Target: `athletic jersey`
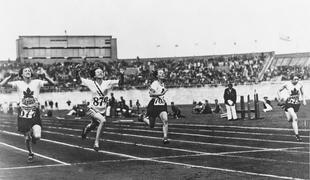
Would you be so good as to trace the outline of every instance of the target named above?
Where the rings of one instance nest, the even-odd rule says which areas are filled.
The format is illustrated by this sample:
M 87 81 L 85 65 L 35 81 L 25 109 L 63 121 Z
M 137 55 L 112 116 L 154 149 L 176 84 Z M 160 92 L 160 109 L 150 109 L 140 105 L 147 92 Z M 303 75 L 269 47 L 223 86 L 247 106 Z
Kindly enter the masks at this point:
M 299 82 L 295 85 L 290 82 L 288 82 L 284 84 L 284 87 L 287 89 L 288 93 L 287 103 L 294 104 L 298 104 L 300 103 L 301 89 L 303 86 L 301 82 Z
M 152 93 L 159 94 L 167 90 L 165 89 L 167 88 L 165 88 L 163 83 L 162 83 L 157 80 L 155 80 L 151 85 L 149 91 L 150 95 Z M 154 100 L 155 98 L 154 105 L 162 105 L 166 104 L 165 99 L 164 101 L 164 96 L 156 96 L 158 97 L 152 97 Z
M 40 92 L 40 88 L 43 86 L 49 82 L 41 80 L 38 79 L 34 79 L 36 80 L 31 80 L 30 83 L 26 83 L 25 81 L 16 81 L 8 82 L 12 87 L 17 88 L 18 97 L 19 97 L 20 106 L 25 107 L 33 107 L 38 105 L 38 97 Z
M 92 99 L 90 101 L 90 105 L 88 106 L 96 110 L 101 113 L 104 113 L 108 102 L 108 91 L 114 86 L 118 84 L 119 80 L 103 80 L 101 84 L 99 84 L 95 81 L 87 79 L 81 78 L 82 84 L 82 85 L 87 86 L 90 90 L 92 95 Z

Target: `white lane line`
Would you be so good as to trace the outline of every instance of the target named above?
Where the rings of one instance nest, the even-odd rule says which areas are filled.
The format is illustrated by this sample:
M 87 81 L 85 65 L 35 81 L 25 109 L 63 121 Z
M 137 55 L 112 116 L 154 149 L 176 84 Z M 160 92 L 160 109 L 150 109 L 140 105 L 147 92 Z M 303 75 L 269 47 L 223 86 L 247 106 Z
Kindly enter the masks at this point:
M 171 141 L 194 144 L 207 145 L 220 146 L 231 147 L 240 148 L 251 149 L 255 148 L 256 149 L 267 149 L 265 148 L 258 147 L 246 146 L 235 145 L 227 144 L 211 143 L 196 141 L 178 140 L 174 139 L 173 140 L 169 140 Z M 162 140 L 162 138 L 150 136 L 144 136 L 132 134 L 118 133 L 111 132 L 107 131 L 104 131 L 105 134 L 115 135 L 126 136 L 142 138 L 151 139 Z M 55 129 L 67 130 L 74 131 L 82 131 L 79 129 L 65 128 L 61 127 L 45 126 L 44 127 Z M 117 131 L 117 128 L 107 128 L 107 127 L 104 129 L 116 129 Z M 0 125 L 1 126 L 6 126 L 4 125 Z
M 172 141 L 186 143 L 196 144 L 207 145 L 221 146 L 234 147 L 240 148 L 255 149 L 253 148 L 263 150 L 270 149 L 274 149 L 272 148 L 264 148 L 252 146 L 247 146 L 231 145 L 227 144 L 209 143 L 197 141 L 178 140 L 173 139 L 174 140 L 169 140 Z M 111 134 L 123 136 L 129 136 L 142 138 L 155 139 L 161 139 L 161 138 L 149 136 L 134 135 L 132 134 L 119 133 L 109 132 L 106 131 L 103 133 L 107 134 Z M 310 153 L 309 151 L 296 151 L 288 150 L 288 152 L 305 153 Z M 108 129 L 114 129 L 112 128 L 105 128 Z M 306 147 L 302 147 L 300 148 L 304 148 Z M 264 140 L 261 141 L 264 142 Z M 160 133 L 162 132 L 157 132 Z M 285 147 L 284 149 L 286 149 Z
M 49 157 L 38 153 L 35 153 L 35 155 L 49 160 L 65 165 L 70 165 L 70 163 L 68 163 L 58 160 L 54 158 Z M 6 143 L 0 142 L 0 144 L 11 148 L 17 150 L 28 153 L 28 151 L 17 147 L 12 145 L 10 145 Z M 14 133 L 16 134 L 14 135 L 22 136 L 22 135 Z M 3 132 L 2 130 L 1 132 Z
M 13 170 L 28 169 L 38 168 L 51 167 L 65 166 L 69 166 L 68 165 L 62 164 L 54 164 L 50 165 L 43 165 L 29 166 L 13 167 L 4 168 L 0 168 L 0 172 L 2 170 Z
M 131 142 L 119 141 L 105 139 L 104 141 L 108 141 L 109 142 L 125 144 L 132 145 L 137 145 L 137 146 L 153 148 L 171 150 L 180 151 L 189 153 L 193 153 L 201 155 L 220 156 L 232 157 L 239 158 L 255 160 L 262 161 L 281 162 L 288 163 L 303 164 L 307 164 L 307 163 L 291 161 L 283 161 L 270 159 L 262 158 L 258 158 L 242 156 L 230 155 L 231 154 L 239 154 L 244 153 L 259 152 L 278 151 L 282 151 L 288 149 L 293 149 L 302 148 L 304 147 L 285 148 L 267 149 L 269 148 L 257 150 L 241 151 L 226 152 L 218 153 L 210 153 L 199 151 L 189 150 L 185 149 L 175 148 L 166 147 L 149 145 L 141 144 L 137 143 L 137 144 Z M 80 136 L 69 134 L 57 132 L 47 131 L 42 131 L 47 133 L 73 137 L 80 138 Z M 81 131 L 77 129 L 65 128 L 50 127 L 50 128 L 59 129 L 64 129 L 74 131 Z M 182 157 L 189 157 L 194 155 L 182 155 Z M 88 139 L 96 139 L 91 137 Z
M 218 155 L 212 155 L 215 156 L 228 157 L 235 158 L 239 158 L 251 160 L 260 161 L 272 162 L 281 163 L 287 163 L 303 165 L 309 165 L 309 163 L 308 162 L 304 162 L 288 161 L 277 160 L 273 159 L 259 158 L 243 156 L 229 155 L 223 154 L 225 155 L 220 154 Z M 200 153 L 202 154 L 185 155 L 166 156 L 162 157 L 154 157 L 151 159 L 166 159 L 177 158 L 181 158 L 185 157 L 185 158 L 189 157 L 208 156 L 213 156 L 211 155 L 207 155 L 204 153 Z
M 129 158 L 130 159 L 125 159 L 109 160 L 94 161 L 82 162 L 76 163 L 72 163 L 72 166 L 83 165 L 91 164 L 96 163 L 111 163 L 126 162 L 133 161 L 137 161 L 137 159 L 133 159 Z
M 196 136 L 203 137 L 209 137 L 222 139 L 226 139 L 243 140 L 253 141 L 264 142 L 274 142 L 278 143 L 295 144 L 310 144 L 309 142 L 300 142 L 288 141 L 270 140 L 266 139 L 266 140 L 251 138 L 247 138 L 233 137 L 217 136 L 205 135 L 199 134 L 185 133 L 173 132 L 169 132 L 169 134 L 181 135 L 192 136 L 198 137 Z M 122 130 L 133 131 L 144 132 L 148 132 L 161 133 L 163 132 L 148 130 L 139 129 L 129 128 L 122 128 Z M 108 127 L 104 129 L 118 129 L 116 128 L 108 128 Z
M 194 153 L 204 155 L 222 156 L 233 157 L 248 159 L 255 160 L 264 161 L 281 162 L 290 163 L 303 164 L 303 162 L 288 161 L 272 160 L 273 159 L 259 158 L 240 156 L 233 156 L 230 154 L 235 154 L 250 153 L 259 152 L 278 151 L 283 151 L 291 149 L 299 149 L 304 147 L 283 148 L 267 148 L 243 151 L 224 152 L 220 153 L 210 153 L 199 151 L 190 150 L 177 148 L 166 147 L 149 145 L 142 144 L 130 142 L 120 141 L 111 140 L 105 139 L 105 141 L 116 143 L 126 144 L 152 148 L 163 149 L 179 151 L 190 153 Z M 44 131 L 44 132 L 52 134 L 56 134 L 66 136 L 76 137 L 79 138 L 79 136 L 75 135 L 49 131 Z M 81 130 L 69 128 L 53 127 L 48 126 L 48 128 L 55 129 L 75 131 L 79 131 Z M 295 152 L 299 154 L 300 151 Z M 117 133 L 116 133 L 114 134 L 121 135 Z M 95 138 L 91 138 L 89 139 L 93 139 Z M 159 139 L 161 138 L 156 138 Z
M 191 124 L 175 123 L 169 123 L 169 125 L 181 126 L 185 126 L 189 127 L 187 126 L 200 127 L 212 127 L 229 128 L 235 128 L 246 129 L 263 130 L 267 130 L 284 131 L 292 131 L 291 129 L 287 128 L 282 128 L 260 127 L 244 126 L 239 126 L 223 125 L 209 125 L 195 124 Z M 304 131 L 309 132 L 310 130 L 308 129 L 299 129 L 299 131 Z
M 66 143 L 58 141 L 51 140 L 43 138 L 41 138 L 40 141 L 51 142 L 49 143 L 59 144 L 65 146 L 76 148 L 82 149 L 94 152 L 94 150 L 93 149 L 80 146 Z M 142 158 L 138 158 L 134 156 L 124 154 L 120 153 L 116 153 L 107 151 L 100 150 L 100 152 L 107 154 L 114 155 L 122 157 L 137 159 L 141 159 Z M 0 130 L 1 133 L 3 133 L 16 136 L 23 136 L 21 135 L 13 132 L 2 130 Z
M 242 151 L 226 152 L 218 153 L 219 155 L 223 155 L 236 154 L 249 153 L 253 152 L 257 152 L 272 151 L 285 151 L 293 149 L 301 149 L 305 147 L 292 147 L 290 148 L 276 148 L 272 149 L 260 150 L 254 150 Z M 298 150 L 297 152 L 299 152 Z
M 199 155 L 219 156 L 230 157 L 238 158 L 255 160 L 259 161 L 263 161 L 276 162 L 285 163 L 304 164 L 309 164 L 306 162 L 286 161 L 278 160 L 263 158 L 258 158 L 245 156 L 241 156 L 231 155 L 232 154 L 252 153 L 259 152 L 279 151 L 283 151 L 289 149 L 297 149 L 301 147 L 287 148 L 265 149 L 259 150 L 237 151 L 229 152 L 215 153 L 211 153 L 200 151 L 191 150 L 176 148 L 157 146 L 141 144 L 137 143 L 137 144 L 130 142 L 123 141 L 119 141 L 105 139 L 100 141 L 105 141 L 114 143 L 125 144 L 134 145 L 144 147 L 160 149 L 171 150 L 185 152 L 190 153 L 194 153 L 193 155 L 189 154 L 185 155 L 181 155 L 179 156 L 185 157 L 189 157 Z M 47 133 L 73 137 L 80 138 L 80 136 L 69 134 L 57 132 L 47 131 L 42 131 Z M 96 138 L 89 137 L 89 139 L 95 140 L 94 139 Z
M 228 144 L 210 143 L 197 141 L 193 141 L 181 140 L 171 139 L 170 141 L 180 142 L 185 143 L 197 144 L 206 145 L 220 146 L 233 147 L 239 148 L 254 149 L 265 149 L 267 148 L 256 147 L 248 146 L 232 145 Z M 119 133 L 112 132 L 106 131 L 104 131 L 104 134 L 116 135 L 127 136 L 143 138 L 150 139 L 162 140 L 162 138 L 150 136 L 138 135 L 133 134 Z M 44 127 L 55 129 L 67 130 L 74 131 L 81 131 L 80 129 L 64 128 L 60 127 L 46 126 Z M 109 128 L 107 127 L 104 129 L 117 130 L 117 128 Z M 158 133 L 162 133 L 160 132 L 155 132 Z M 153 132 L 152 130 L 151 132 Z
M 158 146 L 142 144 L 140 143 L 135 143 L 131 142 L 121 141 L 107 139 L 103 139 L 99 141 L 105 141 L 115 143 L 121 144 L 132 145 L 144 147 L 153 148 L 169 150 L 180 151 L 190 153 L 203 153 L 205 152 L 191 150 L 175 148 L 167 147 Z M 73 134 L 69 134 L 57 132 L 50 131 L 44 130 L 43 132 L 51 134 L 61 135 L 64 136 L 68 136 L 78 138 L 80 138 L 81 137 Z M 204 154 L 209 155 L 216 154 L 214 153 L 207 153 L 207 152 Z M 96 138 L 88 137 L 88 138 L 93 140 Z
M 190 168 L 197 168 L 204 169 L 215 170 L 228 172 L 244 174 L 248 175 L 257 176 L 268 177 L 272 178 L 285 179 L 304 180 L 306 180 L 305 179 L 290 177 L 285 176 L 281 176 L 269 174 L 258 173 L 243 171 L 228 169 L 218 168 L 206 166 L 194 165 L 185 163 L 171 162 L 171 161 L 155 160 L 153 159 L 149 161 L 151 161 L 166 164 L 171 164 L 175 165 L 184 166 Z
M 0 168 L 0 170 L 11 170 L 28 169 L 40 168 L 49 167 L 53 167 L 66 166 L 68 165 L 58 164 L 54 164 L 52 165 L 41 165 L 29 166 L 13 167 L 4 168 Z M 82 162 L 78 163 L 74 163 L 70 164 L 71 166 L 84 165 L 96 163 L 111 163 L 120 162 L 133 161 L 137 161 L 134 159 L 123 159 L 121 160 L 108 160 L 96 161 Z
M 193 124 L 175 123 L 169 123 L 169 125 L 176 126 L 184 126 L 189 127 L 187 126 L 200 127 L 212 127 L 229 128 L 233 128 L 248 129 L 263 130 L 267 130 L 284 131 L 291 131 L 291 129 L 289 128 L 284 128 L 266 127 L 260 127 L 246 126 L 242 126 L 224 125 L 213 125 L 197 124 Z M 72 122 L 76 121 L 85 122 L 89 122 L 89 120 L 85 119 L 86 120 L 80 119 L 81 120 L 73 119 L 66 119 L 63 121 L 72 121 Z M 303 131 L 310 132 L 310 130 L 308 129 L 300 129 L 298 130 Z M 145 124 L 142 122 L 138 122 L 134 121 L 133 124 Z M 52 119 L 46 119 L 44 120 L 53 121 L 53 119 Z
M 178 140 L 170 140 L 172 141 L 185 143 L 198 144 L 205 145 L 222 146 L 233 147 L 251 149 L 258 149 L 263 151 L 267 150 L 268 151 L 273 150 L 273 148 L 265 148 L 249 146 L 242 146 L 225 144 L 209 143 L 202 142 L 198 141 L 194 141 Z M 146 136 L 137 135 L 120 133 L 109 132 L 105 131 L 104 133 L 106 134 L 124 136 L 128 136 L 141 138 L 152 139 L 160 140 L 162 139 L 158 137 Z M 82 130 L 78 129 L 66 128 L 61 127 L 45 126 L 47 128 L 63 130 L 75 131 L 79 132 Z M 287 152 L 298 153 L 310 153 L 310 152 L 306 151 L 300 151 L 286 150 Z M 115 143 L 118 141 L 108 140 L 106 141 L 115 142 Z M 135 143 L 129 142 L 126 143 L 129 144 L 133 144 Z M 200 152 L 193 152 L 196 153 L 202 153 Z M 289 148 L 283 148 L 284 150 Z M 240 151 L 236 151 L 236 153 L 238 152 L 242 152 Z M 6 126 L 4 125 L 0 125 L 1 126 Z M 301 147 L 299 148 L 303 148 L 305 147 Z M 124 142 L 121 143 L 125 144 Z M 148 146 L 151 147 L 151 145 Z M 249 150 L 252 151 L 254 150 Z M 10 127 L 9 125 L 8 127 Z M 110 129 L 112 129 L 111 127 Z M 139 145 L 138 143 L 137 145 Z
M 266 130 L 283 131 L 293 131 L 289 128 L 284 128 L 266 127 L 260 127 L 246 126 L 242 126 L 224 125 L 214 125 L 196 124 L 173 123 L 169 123 L 169 125 L 174 126 L 183 126 L 187 127 L 191 126 L 194 127 L 206 127 L 206 128 L 210 127 L 229 128 L 249 129 L 260 130 Z M 85 119 L 86 120 L 66 119 L 62 121 L 71 121 L 73 122 L 77 121 L 84 122 L 89 122 L 89 120 Z M 310 129 L 299 129 L 299 131 L 301 131 L 310 132 Z M 145 124 L 142 122 L 138 122 L 134 121 L 133 124 Z M 53 119 L 52 119 L 46 119 L 44 120 L 53 121 Z M 157 123 L 160 124 L 162 123 Z
M 235 131 L 215 130 L 211 130 L 197 129 L 183 128 L 179 128 L 169 127 L 169 130 L 185 130 L 190 131 L 207 132 L 212 132 L 219 133 L 236 134 L 241 134 L 250 135 L 267 136 L 277 136 L 292 137 L 292 135 L 286 134 L 281 134 L 265 133 L 261 133 L 245 132 Z M 153 129 L 160 130 L 162 129 L 158 127 L 156 127 Z M 134 126 L 134 127 L 139 128 L 139 126 Z M 303 137 L 310 137 L 308 136 L 300 136 Z M 133 126 L 131 126 L 132 129 Z M 141 127 L 140 129 L 142 129 Z
M 269 177 L 281 179 L 291 179 L 294 177 L 281 176 L 269 174 L 258 173 L 243 171 L 229 169 L 223 168 L 218 168 L 206 166 L 194 165 L 185 163 L 181 163 L 168 161 L 158 160 L 150 158 L 143 158 L 135 156 L 128 155 L 126 154 L 118 153 L 107 151 L 99 150 L 98 152 L 115 155 L 117 156 L 131 158 L 137 160 L 145 161 L 149 161 L 163 164 L 167 164 L 174 165 L 183 166 L 189 168 L 199 168 L 204 169 L 221 171 L 226 172 L 238 173 L 243 174 L 255 176 Z M 46 139 L 42 139 L 43 141 L 52 142 L 50 143 L 60 144 L 65 146 L 74 147 L 80 148 L 93 151 L 92 149 L 88 148 L 83 148 L 79 146 L 61 142 L 57 141 L 50 140 Z M 19 134 L 1 130 L 0 131 L 1 132 L 13 135 L 18 135 L 19 137 Z M 294 178 L 300 180 L 302 179 L 296 178 Z
M 205 145 L 221 146 L 234 147 L 238 148 L 255 149 L 265 150 L 268 149 L 273 149 L 271 148 L 264 148 L 252 146 L 248 146 L 232 145 L 227 144 L 209 143 L 197 141 L 178 140 L 170 140 L 172 141 L 184 143 L 198 144 Z M 124 136 L 128 136 L 142 138 L 151 139 L 155 139 L 157 140 L 162 138 L 150 136 L 145 136 L 130 134 L 121 133 L 117 133 L 105 131 L 104 133 L 106 134 Z M 65 128 L 61 127 L 45 126 L 45 127 L 53 129 L 57 129 L 73 131 L 82 131 L 79 129 Z M 288 152 L 305 153 L 310 153 L 310 152 L 306 151 L 290 151 Z M 114 128 L 105 128 L 108 129 L 116 129 Z M 162 132 L 158 132 L 156 133 L 160 133 Z M 2 126 L 4 126 L 3 124 Z
M 244 132 L 240 131 L 224 130 L 211 130 L 201 129 L 183 128 L 173 127 L 169 126 L 169 130 L 185 130 L 190 131 L 207 132 L 213 132 L 233 134 L 241 134 L 250 135 L 267 136 L 276 136 L 289 137 L 293 137 L 292 135 L 286 134 L 262 133 Z M 140 126 L 130 125 L 132 126 L 127 125 L 123 125 L 121 126 L 122 128 L 126 127 L 142 129 L 143 127 L 144 126 Z M 45 121 L 45 124 L 56 125 L 62 126 L 61 125 L 63 124 L 48 120 L 47 124 Z M 3 124 L 15 124 L 16 126 L 16 123 L 10 122 L 3 122 Z M 154 130 L 159 130 L 162 128 L 159 128 L 155 127 Z M 300 136 L 306 138 L 310 136 Z M 221 135 L 220 137 L 222 137 Z
M 249 129 L 260 130 L 266 130 L 283 131 L 293 131 L 289 128 L 284 128 L 266 127 L 260 127 L 246 126 L 242 126 L 224 125 L 214 125 L 196 124 L 173 123 L 169 123 L 169 125 L 174 126 L 181 126 L 190 127 L 188 126 L 197 127 L 206 127 L 206 128 L 210 127 L 229 128 Z M 66 118 L 62 120 L 57 120 L 65 122 L 67 121 L 76 122 L 89 122 L 89 120 L 87 119 L 70 119 Z M 43 120 L 48 121 L 55 122 L 54 119 L 43 117 Z M 299 131 L 301 131 L 310 132 L 310 129 L 299 129 Z M 133 124 L 145 124 L 142 122 L 138 122 L 134 121 Z M 157 123 L 160 124 L 162 123 Z M 112 120 L 111 122 L 113 122 Z
M 244 140 L 250 141 L 267 142 L 285 143 L 288 144 L 310 144 L 310 142 L 303 142 L 287 141 L 271 140 L 265 139 L 265 140 L 253 138 L 249 138 L 235 137 L 231 137 L 210 135 L 197 134 L 187 133 L 173 132 L 169 132 L 169 134 L 183 135 L 190 136 L 208 137 L 218 138 L 223 139 L 227 139 Z M 151 130 L 138 129 L 132 128 L 122 128 L 122 130 L 133 131 L 143 132 L 147 132 L 162 133 L 162 132 Z M 115 128 L 107 127 L 104 129 L 116 130 L 119 128 Z M 51 124 L 55 125 L 54 123 Z M 255 147 L 258 148 L 260 147 Z

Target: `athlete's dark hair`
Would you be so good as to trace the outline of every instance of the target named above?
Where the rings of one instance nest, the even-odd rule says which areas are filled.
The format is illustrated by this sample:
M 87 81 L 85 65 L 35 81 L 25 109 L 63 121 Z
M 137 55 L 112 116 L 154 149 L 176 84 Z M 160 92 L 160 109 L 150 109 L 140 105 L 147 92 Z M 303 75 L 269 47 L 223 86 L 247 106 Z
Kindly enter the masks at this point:
M 290 76 L 290 80 L 293 80 L 294 77 L 298 77 L 300 80 L 300 75 L 296 73 L 292 73 Z
M 31 77 L 33 77 L 34 73 L 33 74 L 33 69 L 31 67 L 27 66 L 23 67 L 19 70 L 18 76 L 19 74 L 19 77 L 23 78 L 22 73 L 23 75 L 23 70 L 27 68 L 29 68 L 31 71 Z
M 91 70 L 90 71 L 89 73 L 91 78 L 94 78 L 95 76 L 95 72 L 98 68 L 99 69 L 103 70 L 103 68 L 99 66 L 97 67 L 96 67 Z

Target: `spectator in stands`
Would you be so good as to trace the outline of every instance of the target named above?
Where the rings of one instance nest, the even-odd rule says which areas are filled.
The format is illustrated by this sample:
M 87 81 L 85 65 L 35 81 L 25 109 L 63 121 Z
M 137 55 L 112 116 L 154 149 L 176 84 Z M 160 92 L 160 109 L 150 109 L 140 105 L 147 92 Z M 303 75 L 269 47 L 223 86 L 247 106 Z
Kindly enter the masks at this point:
M 81 75 L 86 78 L 90 78 L 89 70 L 99 66 L 104 67 L 105 77 L 109 79 L 121 76 L 120 78 L 119 85 L 120 89 L 125 88 L 130 88 L 134 87 L 141 88 L 147 88 L 147 84 L 148 74 L 156 67 L 156 69 L 163 69 L 167 76 L 168 77 L 165 83 L 168 87 L 204 86 L 206 84 L 214 85 L 223 84 L 230 80 L 234 83 L 238 84 L 249 83 L 255 83 L 257 78 L 263 67 L 265 59 L 271 55 L 266 53 L 260 54 L 251 53 L 243 55 L 230 55 L 210 57 L 207 56 L 199 58 L 195 57 L 189 58 L 168 58 L 145 60 L 122 60 L 115 62 L 83 62 L 81 65 Z M 39 63 L 34 63 L 33 66 L 34 71 L 38 71 L 39 67 L 43 66 L 51 77 L 59 82 L 59 87 L 48 86 L 41 89 L 45 92 L 52 91 L 71 91 L 75 89 L 86 90 L 88 89 L 80 86 L 74 74 L 76 63 L 74 62 L 65 62 L 63 63 L 56 63 L 47 65 Z M 5 71 L 17 69 L 24 64 L 14 63 L 9 63 L 11 64 L 1 67 L 0 64 L 0 69 L 4 69 Z M 302 77 L 309 77 L 309 68 L 304 70 L 299 70 L 306 75 Z M 135 74 L 126 74 L 128 68 L 134 69 Z
M 66 102 L 69 108 L 70 108 L 71 102 L 71 100 L 67 100 Z
M 196 103 L 195 101 L 193 104 L 192 113 L 197 114 L 199 114 L 201 111 L 203 107 L 203 104 L 200 102 Z
M 200 112 L 202 114 L 212 114 L 212 110 L 208 101 L 209 100 L 205 100 L 205 103 L 204 103 Z
M 73 107 L 67 114 L 69 116 L 75 115 L 76 117 L 77 113 L 77 107 L 75 104 Z
M 141 105 L 138 99 L 137 99 L 136 103 L 137 113 L 138 115 L 140 112 L 140 107 Z
M 50 108 L 53 109 L 54 102 L 51 100 L 50 99 L 49 104 Z
M 236 103 L 237 94 L 235 89 L 233 87 L 232 83 L 229 83 L 228 86 L 229 87 L 225 89 L 224 94 L 224 100 L 226 107 L 227 113 L 227 117 L 228 121 L 235 120 L 237 120 L 237 116 L 235 107 Z
M 119 85 L 120 89 L 123 89 L 124 83 L 124 76 L 125 76 L 123 71 L 121 71 L 120 74 L 119 81 Z
M 273 109 L 273 107 L 270 100 L 268 100 L 268 97 L 264 97 L 263 102 L 263 107 L 264 105 L 263 111 L 266 112 L 274 110 Z
M 180 108 L 175 105 L 174 102 L 171 102 L 171 104 L 172 116 L 177 119 L 185 117 L 185 116 L 182 115 L 181 112 Z
M 213 110 L 212 108 L 212 112 L 215 113 L 222 113 L 223 112 L 222 108 L 218 102 L 218 99 L 215 99 L 215 106 Z
M 120 102 L 121 105 L 120 109 L 121 107 L 121 112 L 124 117 L 129 117 L 130 116 L 128 104 L 127 106 L 126 104 L 121 102 L 121 104 Z
M 117 104 L 116 100 L 114 96 L 114 93 L 110 93 L 110 97 L 111 96 L 109 100 L 109 106 L 111 107 L 110 114 L 113 118 L 114 117 L 116 116 L 116 110 Z
M 120 98 L 120 101 L 122 105 L 126 105 L 126 101 L 124 99 L 122 95 Z

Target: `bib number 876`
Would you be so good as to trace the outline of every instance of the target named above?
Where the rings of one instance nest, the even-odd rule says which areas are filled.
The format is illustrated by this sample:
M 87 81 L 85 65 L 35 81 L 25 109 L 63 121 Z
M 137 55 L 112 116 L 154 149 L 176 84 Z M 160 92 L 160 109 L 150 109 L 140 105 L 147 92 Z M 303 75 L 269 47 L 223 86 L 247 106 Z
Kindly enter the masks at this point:
M 104 104 L 102 103 L 106 103 L 108 101 L 108 97 L 94 97 L 93 100 L 93 105 L 96 106 L 101 106 Z

